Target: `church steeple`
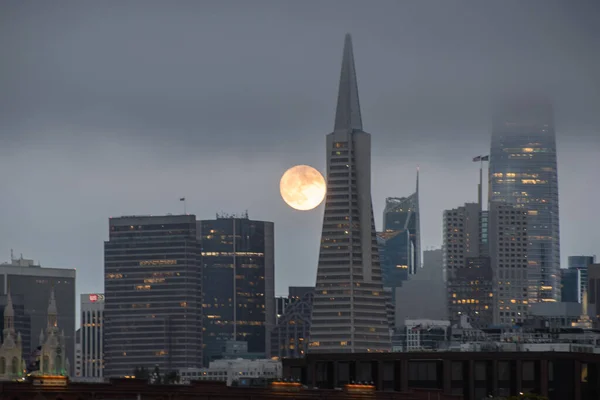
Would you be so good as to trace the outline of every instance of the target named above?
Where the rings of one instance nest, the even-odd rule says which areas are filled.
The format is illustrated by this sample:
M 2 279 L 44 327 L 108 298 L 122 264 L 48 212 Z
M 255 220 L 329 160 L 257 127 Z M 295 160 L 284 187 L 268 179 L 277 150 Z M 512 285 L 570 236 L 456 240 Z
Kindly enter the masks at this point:
M 4 325 L 5 337 L 7 333 L 14 333 L 14 315 L 15 317 L 12 299 L 11 295 L 9 290 L 7 294 L 7 303 L 4 310 Z
M 51 292 L 47 315 L 48 313 L 48 328 L 58 327 L 57 326 L 57 308 L 56 304 L 54 288 L 52 286 Z
M 362 122 L 358 91 L 357 80 L 353 52 L 351 34 L 346 34 L 345 39 L 343 54 L 336 112 L 335 120 L 334 131 L 363 131 Z

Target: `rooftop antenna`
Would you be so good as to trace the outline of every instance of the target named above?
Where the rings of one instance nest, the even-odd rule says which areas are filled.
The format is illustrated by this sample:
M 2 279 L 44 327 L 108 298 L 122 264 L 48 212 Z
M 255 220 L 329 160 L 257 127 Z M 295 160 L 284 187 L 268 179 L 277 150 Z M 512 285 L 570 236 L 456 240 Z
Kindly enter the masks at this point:
M 14 259 L 14 253 L 12 248 L 11 247 L 10 252 L 11 264 Z

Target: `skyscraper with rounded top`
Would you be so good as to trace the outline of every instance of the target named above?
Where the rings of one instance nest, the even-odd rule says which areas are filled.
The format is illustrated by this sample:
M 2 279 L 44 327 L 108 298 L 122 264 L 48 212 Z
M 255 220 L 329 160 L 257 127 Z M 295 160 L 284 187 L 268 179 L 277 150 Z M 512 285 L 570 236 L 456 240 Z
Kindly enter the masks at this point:
M 345 40 L 334 128 L 333 132 L 327 135 L 326 143 L 327 159 L 327 190 L 313 307 L 308 351 L 312 353 L 357 352 L 377 352 L 390 350 L 389 324 L 386 313 L 386 300 L 384 296 L 371 197 L 371 136 L 363 130 L 351 36 L 347 33 Z
M 528 292 L 529 302 L 548 301 L 560 301 L 560 255 L 557 162 L 553 109 L 552 105 L 546 99 L 532 98 L 506 100 L 497 106 L 493 126 L 489 173 L 490 185 L 490 202 L 506 202 L 527 210 L 528 218 L 528 250 L 527 254 Z

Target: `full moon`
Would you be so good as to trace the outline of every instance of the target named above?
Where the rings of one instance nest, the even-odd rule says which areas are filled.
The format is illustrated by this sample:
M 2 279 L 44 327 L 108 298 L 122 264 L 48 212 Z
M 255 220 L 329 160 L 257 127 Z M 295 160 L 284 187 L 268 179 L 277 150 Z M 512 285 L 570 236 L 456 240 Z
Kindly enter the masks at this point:
M 282 177 L 280 181 L 280 192 L 283 199 L 289 206 L 295 209 L 304 211 L 316 208 L 324 199 L 326 192 L 326 183 L 322 174 L 313 167 L 305 165 L 297 165 L 287 170 Z

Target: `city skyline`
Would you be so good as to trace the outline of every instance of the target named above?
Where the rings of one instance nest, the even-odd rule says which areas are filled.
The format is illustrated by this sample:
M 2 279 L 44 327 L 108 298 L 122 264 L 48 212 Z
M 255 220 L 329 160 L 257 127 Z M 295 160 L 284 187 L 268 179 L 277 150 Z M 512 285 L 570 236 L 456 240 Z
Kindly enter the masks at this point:
M 570 254 L 595 254 L 600 234 L 585 227 L 594 208 L 594 188 L 586 189 L 600 161 L 592 155 L 599 150 L 596 91 L 599 86 L 597 53 L 590 50 L 592 28 L 584 7 L 565 11 L 555 4 L 536 11 L 540 20 L 550 21 L 565 42 L 549 44 L 535 35 L 545 26 L 530 21 L 532 11 L 507 6 L 507 10 L 474 8 L 475 20 L 453 16 L 450 23 L 433 16 L 431 35 L 409 20 L 425 10 L 396 5 L 369 12 L 354 4 L 341 11 L 325 5 L 319 19 L 314 8 L 271 9 L 272 14 L 298 13 L 286 28 L 273 21 L 265 29 L 244 25 L 244 35 L 234 31 L 215 47 L 194 26 L 203 26 L 181 14 L 160 17 L 171 23 L 180 21 L 180 27 L 149 48 L 139 45 L 157 33 L 144 20 L 115 19 L 109 33 L 92 10 L 80 5 L 68 13 L 88 20 L 98 33 L 59 22 L 65 17 L 49 11 L 45 22 L 28 15 L 27 5 L 10 7 L 15 23 L 0 24 L 3 38 L 12 37 L 7 58 L 11 79 L 0 77 L 14 95 L 0 97 L 0 102 L 11 105 L 0 110 L 2 185 L 7 189 L 1 207 L 0 254 L 8 256 L 10 247 L 47 265 L 78 268 L 78 293 L 99 292 L 107 217 L 139 213 L 165 214 L 183 212 L 179 197 L 188 198 L 188 211 L 203 220 L 222 210 L 233 212 L 249 209 L 255 218 L 276 222 L 276 292 L 282 294 L 291 283 L 314 285 L 322 207 L 311 213 L 291 212 L 277 196 L 278 177 L 292 164 L 307 163 L 323 171 L 321 128 L 330 123 L 332 82 L 336 71 L 339 38 L 349 29 L 357 43 L 361 74 L 371 77 L 361 86 L 363 106 L 373 132 L 373 198 L 375 215 L 380 215 L 385 197 L 405 195 L 402 189 L 412 184 L 415 166 L 421 166 L 423 248 L 441 245 L 439 222 L 442 210 L 476 199 L 477 169 L 469 162 L 473 156 L 485 152 L 491 141 L 491 110 L 485 102 L 496 87 L 535 91 L 545 87 L 555 98 L 561 207 L 562 267 Z M 178 67 L 179 63 L 133 60 L 115 40 L 128 37 L 142 57 L 160 49 L 167 60 L 180 59 L 190 66 Z M 404 21 L 389 36 L 372 29 L 375 13 L 383 26 L 392 26 L 391 15 Z M 191 53 L 200 52 L 220 61 L 216 66 L 245 64 L 243 68 L 229 67 L 219 76 L 212 61 L 200 62 Z M 515 28 L 508 35 L 492 20 L 494 15 L 510 16 Z M 188 28 L 199 37 L 192 46 L 183 39 L 180 51 L 167 44 L 185 37 Z M 452 193 L 445 192 L 444 182 L 464 177 Z M 467 34 L 487 22 L 482 41 Z M 213 187 L 204 171 L 209 171 L 227 184 Z M 315 28 L 295 39 L 289 36 L 308 23 Z M 155 18 L 160 6 L 147 6 L 142 15 Z M 251 115 L 243 112 L 253 98 L 264 100 L 266 105 L 250 105 Z M 439 33 L 453 24 L 471 27 L 465 30 L 449 29 L 443 38 Z M 336 23 L 332 11 L 339 11 L 350 23 Z M 73 238 L 67 250 L 59 237 L 68 233 Z M 507 69 L 507 60 L 523 58 L 524 62 Z M 482 93 L 475 88 L 488 80 L 492 81 Z M 560 86 L 564 75 L 572 77 L 567 86 Z M 244 200 L 234 197 L 241 190 L 249 194 Z M 214 6 L 218 22 L 225 11 Z M 352 26 L 360 14 L 364 27 Z M 219 195 L 204 196 L 210 186 Z M 544 71 L 531 82 L 532 71 Z M 174 80 L 175 74 L 187 77 L 188 81 Z M 276 144 L 283 136 L 288 142 L 283 146 Z M 212 107 L 229 110 L 226 116 Z M 247 47 L 257 52 L 248 58 Z M 443 44 L 429 46 L 434 38 Z M 449 79 L 451 69 L 459 78 Z M 223 85 L 228 78 L 235 87 Z M 105 61 L 117 57 L 122 63 Z M 40 49 L 53 48 L 52 55 Z M 581 54 L 587 57 L 566 61 Z M 26 29 L 38 34 L 24 35 Z M 461 82 L 460 91 L 452 81 Z

